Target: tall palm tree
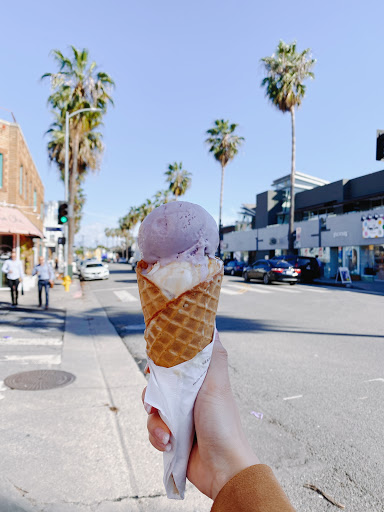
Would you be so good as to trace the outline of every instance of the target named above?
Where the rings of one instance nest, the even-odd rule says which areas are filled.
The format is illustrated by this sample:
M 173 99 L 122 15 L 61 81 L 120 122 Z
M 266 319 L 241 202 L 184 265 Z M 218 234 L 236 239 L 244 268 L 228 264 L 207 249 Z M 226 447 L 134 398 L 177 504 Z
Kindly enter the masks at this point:
M 266 57 L 260 60 L 265 65 L 266 76 L 262 81 L 261 86 L 266 88 L 266 96 L 282 113 L 290 112 L 291 116 L 292 143 L 291 166 L 290 201 L 290 209 L 288 235 L 288 251 L 293 254 L 294 246 L 294 223 L 295 201 L 294 193 L 295 179 L 295 156 L 296 150 L 295 127 L 295 108 L 299 107 L 305 95 L 306 87 L 303 83 L 308 78 L 314 78 L 314 74 L 311 70 L 316 62 L 311 56 L 309 48 L 299 53 L 296 48 L 296 42 L 288 44 L 281 40 L 278 45 L 275 53 L 270 57 Z
M 66 57 L 58 50 L 54 50 L 52 54 L 59 69 L 57 73 L 45 73 L 42 78 L 49 78 L 51 82 L 51 94 L 47 100 L 56 114 L 56 119 L 64 120 L 66 112 L 71 113 L 84 108 L 97 108 L 101 111 L 93 112 L 84 112 L 70 118 L 70 143 L 72 159 L 69 176 L 69 209 L 70 213 L 68 225 L 68 244 L 72 249 L 74 239 L 75 225 L 74 211 L 79 163 L 82 159 L 81 152 L 81 140 L 87 134 L 93 131 L 96 126 L 100 125 L 104 114 L 106 113 L 108 104 L 113 104 L 110 92 L 115 83 L 107 73 L 97 70 L 96 62 L 89 62 L 89 53 L 87 49 L 79 50 L 71 45 L 71 57 Z M 72 263 L 72 250 L 70 250 L 68 263 Z
M 191 185 L 191 178 L 192 174 L 185 170 L 183 170 L 182 162 L 179 163 L 175 162 L 168 166 L 168 171 L 164 172 L 167 177 L 166 180 L 169 184 L 169 189 L 175 197 L 176 201 L 182 194 L 183 196 Z
M 225 167 L 235 156 L 238 152 L 239 146 L 246 140 L 242 137 L 234 134 L 238 124 L 229 124 L 229 121 L 219 120 L 215 120 L 213 128 L 209 129 L 206 133 L 208 137 L 205 142 L 209 145 L 209 152 L 213 154 L 214 158 L 221 164 L 221 182 L 220 197 L 219 220 L 220 247 L 219 250 L 221 256 L 221 242 L 223 237 L 222 230 L 222 210 L 223 202 L 224 180 Z

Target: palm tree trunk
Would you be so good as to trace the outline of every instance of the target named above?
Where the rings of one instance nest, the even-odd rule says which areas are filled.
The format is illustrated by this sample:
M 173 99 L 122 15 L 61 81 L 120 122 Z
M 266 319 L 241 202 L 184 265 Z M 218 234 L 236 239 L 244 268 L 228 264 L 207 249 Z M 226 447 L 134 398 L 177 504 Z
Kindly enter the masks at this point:
M 75 230 L 75 200 L 77 184 L 78 159 L 79 141 L 80 136 L 77 129 L 74 135 L 72 144 L 73 164 L 72 170 L 69 176 L 69 202 L 68 237 L 67 244 L 68 242 L 68 265 L 71 265 L 73 261 L 73 250 Z
M 294 251 L 294 239 L 293 235 L 294 229 L 295 203 L 295 197 L 294 193 L 295 183 L 295 154 L 296 150 L 295 129 L 295 111 L 293 105 L 290 110 L 291 114 L 292 134 L 292 148 L 291 169 L 290 202 L 290 214 L 289 218 L 288 239 L 288 253 L 293 255 Z
M 223 201 L 224 181 L 225 165 L 221 165 L 222 170 L 221 175 L 221 186 L 220 197 L 219 218 L 219 238 L 220 240 L 218 253 L 219 251 L 219 257 L 221 257 L 222 251 L 222 241 L 223 237 L 222 226 L 222 211 Z

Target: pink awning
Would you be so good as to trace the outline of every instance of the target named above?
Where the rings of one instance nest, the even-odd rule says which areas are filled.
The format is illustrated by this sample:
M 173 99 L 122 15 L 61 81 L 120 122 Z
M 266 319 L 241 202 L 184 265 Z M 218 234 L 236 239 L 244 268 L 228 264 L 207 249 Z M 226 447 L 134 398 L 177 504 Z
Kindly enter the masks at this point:
M 0 207 L 0 233 L 15 234 L 20 234 L 29 235 L 41 238 L 43 238 L 43 235 L 39 229 L 21 212 L 16 208 L 4 207 Z

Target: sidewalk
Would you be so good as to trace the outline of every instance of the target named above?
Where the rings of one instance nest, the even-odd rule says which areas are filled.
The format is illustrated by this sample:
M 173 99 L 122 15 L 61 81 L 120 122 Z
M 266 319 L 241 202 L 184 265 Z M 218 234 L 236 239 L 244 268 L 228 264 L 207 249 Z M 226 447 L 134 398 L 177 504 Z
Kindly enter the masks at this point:
M 187 498 L 182 502 L 171 501 L 166 498 L 162 480 L 162 456 L 149 445 L 146 428 L 146 414 L 141 403 L 141 393 L 146 380 L 92 293 L 82 296 L 79 282 L 75 280 L 68 294 L 57 284 L 52 292 L 52 315 L 56 306 L 66 309 L 65 330 L 60 364 L 50 368 L 73 373 L 77 380 L 65 387 L 41 391 L 13 391 L 0 382 L 0 426 L 2 433 L 0 440 L 0 512 L 125 512 L 148 511 L 165 512 L 176 510 L 186 512 L 209 512 L 212 502 L 188 484 Z M 0 363 L 0 380 L 15 372 L 42 369 L 29 365 L 22 368 Z M 34 304 L 36 290 L 31 290 L 22 300 Z
M 379 281 L 353 281 L 349 287 L 349 289 L 361 290 L 364 291 L 379 294 L 384 294 L 384 281 Z M 315 284 L 329 286 L 345 288 L 348 286 L 340 282 L 336 282 L 335 279 L 330 279 L 322 278 L 314 281 Z

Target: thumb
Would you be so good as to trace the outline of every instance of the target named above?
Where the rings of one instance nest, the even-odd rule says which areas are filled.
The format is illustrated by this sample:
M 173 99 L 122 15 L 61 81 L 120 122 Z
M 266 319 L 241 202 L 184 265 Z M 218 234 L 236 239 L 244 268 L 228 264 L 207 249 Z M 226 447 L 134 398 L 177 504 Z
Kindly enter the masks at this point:
M 206 377 L 202 386 L 202 391 L 211 394 L 225 394 L 231 390 L 228 369 L 228 354 L 220 340 L 219 333 L 216 331 L 211 360 L 209 368 Z

